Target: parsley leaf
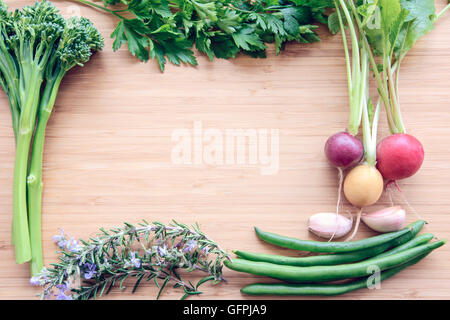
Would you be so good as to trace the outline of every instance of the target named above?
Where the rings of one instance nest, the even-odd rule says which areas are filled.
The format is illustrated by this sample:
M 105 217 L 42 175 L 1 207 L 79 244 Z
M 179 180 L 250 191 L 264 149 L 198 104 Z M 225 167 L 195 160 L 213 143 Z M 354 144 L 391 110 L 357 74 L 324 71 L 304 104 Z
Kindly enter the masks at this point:
M 117 50 L 123 45 L 127 43 L 129 51 L 141 61 L 156 59 L 162 72 L 167 62 L 177 65 L 184 63 L 194 65 L 198 64 L 193 52 L 194 47 L 200 52 L 206 54 L 210 59 L 219 58 L 227 59 L 236 57 L 240 52 L 254 57 L 266 57 L 266 43 L 275 43 L 277 55 L 289 41 L 296 41 L 300 43 L 308 43 L 320 40 L 315 31 L 314 22 L 326 22 L 325 10 L 333 6 L 333 0 L 184 0 L 103 0 L 104 10 L 120 19 L 111 36 L 114 40 L 112 49 Z M 114 11 L 112 6 L 122 3 L 121 11 Z
M 265 44 L 261 41 L 260 37 L 255 33 L 255 29 L 251 28 L 253 27 L 245 26 L 247 27 L 242 28 L 237 32 L 233 33 L 232 36 L 237 46 L 242 49 L 248 51 L 256 51 L 259 49 L 263 50 L 266 48 Z

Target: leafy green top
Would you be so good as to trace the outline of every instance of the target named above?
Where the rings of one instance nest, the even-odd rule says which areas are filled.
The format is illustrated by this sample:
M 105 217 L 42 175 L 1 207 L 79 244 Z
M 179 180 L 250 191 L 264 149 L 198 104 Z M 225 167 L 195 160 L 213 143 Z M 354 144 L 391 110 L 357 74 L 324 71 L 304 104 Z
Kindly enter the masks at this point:
M 375 55 L 380 57 L 376 65 L 374 56 L 372 59 L 372 65 L 378 84 L 378 88 L 386 110 L 389 126 L 392 133 L 405 133 L 405 128 L 400 112 L 399 89 L 398 84 L 400 65 L 405 56 L 417 41 L 433 29 L 438 16 L 435 13 L 434 0 L 386 0 L 370 1 L 366 0 L 358 8 L 358 13 L 362 16 L 361 26 Z
M 293 41 L 308 43 L 320 40 L 314 31 L 317 27 L 310 24 L 315 21 L 326 22 L 325 9 L 332 6 L 331 0 L 203 0 L 103 0 L 104 7 L 87 0 L 74 0 L 106 11 L 121 19 L 111 35 L 114 40 L 113 49 L 118 50 L 122 45 L 127 44 L 129 51 L 141 61 L 147 61 L 151 58 L 157 60 L 162 72 L 167 61 L 177 65 L 183 63 L 198 65 L 192 50 L 194 47 L 212 60 L 216 58 L 233 58 L 240 52 L 256 57 L 266 57 L 266 43 L 275 43 L 277 55 L 284 47 L 286 42 Z M 121 3 L 125 5 L 125 9 L 114 10 L 109 7 Z

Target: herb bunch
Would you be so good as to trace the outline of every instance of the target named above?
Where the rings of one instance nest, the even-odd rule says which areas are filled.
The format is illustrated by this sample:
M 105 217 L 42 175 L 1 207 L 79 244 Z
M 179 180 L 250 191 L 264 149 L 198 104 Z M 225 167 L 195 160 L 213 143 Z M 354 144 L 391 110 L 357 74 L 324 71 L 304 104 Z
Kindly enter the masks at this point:
M 192 49 L 194 48 L 205 54 L 212 60 L 216 58 L 233 59 L 240 52 L 255 57 L 266 57 L 266 43 L 275 43 L 277 55 L 289 40 L 301 43 L 309 43 L 321 40 L 314 30 L 318 27 L 310 23 L 317 22 L 327 23 L 325 9 L 333 6 L 332 0 L 167 0 L 103 0 L 103 5 L 87 0 L 72 0 L 74 1 L 98 8 L 119 18 L 119 23 L 111 35 L 114 40 L 113 49 L 118 50 L 122 45 L 127 44 L 129 51 L 141 61 L 156 59 L 163 72 L 167 61 L 177 65 L 184 63 L 198 65 Z M 114 6 L 122 3 L 119 8 Z
M 131 292 L 134 293 L 143 281 L 153 281 L 159 289 L 157 300 L 166 286 L 171 285 L 175 288 L 180 288 L 184 290 L 183 300 L 191 295 L 197 295 L 203 293 L 198 290 L 200 285 L 210 281 L 215 284 L 224 281 L 222 273 L 224 259 L 230 259 L 227 253 L 200 230 L 197 224 L 191 227 L 174 221 L 168 225 L 158 222 L 150 223 L 144 221 L 136 226 L 125 222 L 123 227 L 108 230 L 100 229 L 101 233 L 87 241 L 67 237 L 63 231 L 52 239 L 61 247 L 59 263 L 51 264 L 51 268 L 45 268 L 29 281 L 34 285 L 38 285 L 44 287 L 40 298 L 45 299 L 83 300 L 101 298 L 103 294 L 108 294 L 112 288 L 117 287 L 124 289 L 124 281 L 129 278 L 135 278 L 135 283 Z M 203 272 L 207 275 L 194 284 L 190 281 L 183 280 L 180 271 L 191 272 L 196 270 Z

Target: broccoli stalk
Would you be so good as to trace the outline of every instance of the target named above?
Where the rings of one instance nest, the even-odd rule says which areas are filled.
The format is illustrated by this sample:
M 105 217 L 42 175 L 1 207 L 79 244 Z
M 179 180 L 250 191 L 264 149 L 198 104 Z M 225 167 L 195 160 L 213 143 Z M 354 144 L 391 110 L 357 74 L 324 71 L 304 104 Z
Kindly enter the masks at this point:
M 65 74 L 76 65 L 81 66 L 90 59 L 93 51 L 100 50 L 103 46 L 103 38 L 87 18 L 71 18 L 66 21 L 49 1 L 44 0 L 10 14 L 7 10 L 6 4 L 0 0 L 0 84 L 8 96 L 16 142 L 16 152 L 14 173 L 12 241 L 15 246 L 16 263 L 22 263 L 32 260 L 32 274 L 39 272 L 43 266 L 41 238 L 42 160 L 46 127 L 54 105 L 60 84 Z
M 19 98 L 17 94 L 18 82 L 19 75 L 18 77 L 16 66 L 16 61 L 13 56 L 9 53 L 9 47 L 8 43 L 9 39 L 9 35 L 11 31 L 11 27 L 10 23 L 11 15 L 7 10 L 6 4 L 0 1 L 0 84 L 7 94 L 11 111 L 13 128 L 15 137 L 17 136 L 19 117 Z
M 16 58 L 19 78 L 18 85 L 18 92 L 20 107 L 16 140 L 16 152 L 14 174 L 13 199 L 13 241 L 15 245 L 16 263 L 23 263 L 31 259 L 31 251 L 28 221 L 27 198 L 27 187 L 28 163 L 32 139 L 35 126 L 41 88 L 44 78 L 44 73 L 47 63 L 53 52 L 54 45 L 64 28 L 64 20 L 57 12 L 56 8 L 48 2 L 42 2 L 15 12 L 11 19 L 12 33 L 9 39 L 10 50 Z
M 45 136 L 47 124 L 53 109 L 62 80 L 69 70 L 76 66 L 81 66 L 91 58 L 92 51 L 100 50 L 103 46 L 103 39 L 89 20 L 85 18 L 70 18 L 63 33 L 56 53 L 48 63 L 45 78 L 45 85 L 40 102 L 39 109 L 38 120 L 34 137 L 29 171 L 27 180 L 28 190 L 28 209 L 32 256 L 31 265 L 32 274 L 36 274 L 41 271 L 43 264 L 41 229 L 42 192 L 43 188 L 42 176 L 43 156 Z

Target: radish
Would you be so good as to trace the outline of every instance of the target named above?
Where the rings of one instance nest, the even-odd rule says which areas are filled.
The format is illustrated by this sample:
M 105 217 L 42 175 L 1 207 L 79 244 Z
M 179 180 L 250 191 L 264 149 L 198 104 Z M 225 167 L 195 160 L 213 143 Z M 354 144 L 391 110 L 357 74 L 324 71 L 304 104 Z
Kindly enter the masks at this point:
M 373 166 L 366 163 L 354 168 L 348 173 L 344 183 L 344 194 L 348 201 L 356 207 L 360 208 L 372 205 L 376 203 L 382 194 L 384 185 L 382 176 L 378 170 Z
M 422 144 L 414 137 L 408 134 L 398 133 L 387 137 L 381 141 L 377 148 L 377 167 L 385 179 L 392 181 L 408 178 L 416 173 L 420 168 L 424 159 L 424 150 Z
M 411 135 L 406 134 L 405 126 L 402 119 L 400 107 L 399 77 L 400 73 L 400 65 L 417 40 L 432 30 L 437 20 L 449 9 L 450 5 L 446 6 L 442 11 L 436 14 L 433 0 L 421 0 L 421 6 L 412 5 L 412 1 L 390 0 L 371 3 L 363 1 L 364 5 L 371 6 L 371 10 L 366 10 L 362 21 L 358 18 L 358 24 L 363 36 L 363 42 L 371 46 L 369 56 L 372 70 L 377 83 L 378 91 L 383 103 L 390 131 L 392 135 L 382 140 L 377 149 L 377 167 L 385 179 L 389 180 L 388 185 L 392 182 L 412 176 L 420 169 L 424 158 L 424 151 L 421 143 Z M 369 25 L 365 23 L 373 18 L 377 19 L 378 23 Z M 358 11 L 353 2 L 349 2 L 354 12 Z M 379 55 L 379 60 L 374 56 Z
M 379 117 L 380 103 L 378 103 L 372 122 L 372 128 L 369 117 L 368 106 L 363 109 L 363 133 L 365 153 L 365 162 L 355 167 L 348 173 L 344 183 L 344 195 L 350 203 L 359 209 L 353 232 L 345 241 L 353 239 L 359 227 L 363 207 L 372 205 L 378 201 L 383 191 L 384 184 L 382 174 L 376 169 L 376 149 L 377 127 Z
M 364 154 L 364 148 L 362 142 L 354 136 L 347 132 L 340 132 L 329 137 L 325 144 L 324 151 L 328 160 L 338 171 L 338 177 L 339 181 L 338 194 L 336 208 L 336 215 L 334 225 L 338 225 L 339 210 L 341 201 L 342 188 L 343 182 L 343 170 L 353 166 L 360 162 Z M 338 229 L 336 228 L 330 238 L 330 241 L 337 235 Z
M 350 123 L 347 135 L 340 134 L 335 138 L 331 137 L 325 148 L 325 152 L 331 163 L 337 167 L 342 172 L 341 166 L 347 165 L 356 165 L 361 159 L 361 151 L 364 151 L 365 162 L 355 167 L 348 173 L 343 185 L 344 195 L 350 203 L 359 209 L 353 233 L 347 240 L 352 239 L 357 232 L 361 217 L 362 208 L 374 204 L 380 197 L 383 190 L 383 179 L 376 167 L 376 148 L 377 128 L 379 116 L 380 102 L 378 102 L 375 112 L 369 97 L 369 61 L 370 47 L 363 41 L 359 41 L 364 38 L 360 25 L 358 12 L 343 0 L 334 0 L 336 11 L 343 40 L 346 63 L 350 106 Z M 363 132 L 363 143 L 354 142 L 355 137 L 362 122 Z M 346 27 L 348 27 L 351 43 L 351 52 L 349 48 L 346 36 Z M 346 142 L 338 144 L 342 139 Z M 353 148 L 349 149 L 349 143 Z
M 344 193 L 349 202 L 360 208 L 375 203 L 381 195 L 383 183 L 383 177 L 397 185 L 396 180 L 407 178 L 416 173 L 422 164 L 424 156 L 423 147 L 417 139 L 406 133 L 400 110 L 399 91 L 399 75 L 400 65 L 406 55 L 418 39 L 433 29 L 433 24 L 448 10 L 449 6 L 436 15 L 433 0 L 422 0 L 420 8 L 416 8 L 411 1 L 394 0 L 384 1 L 371 1 L 365 0 L 358 2 L 354 1 L 334 0 L 337 14 L 342 32 L 344 35 L 343 20 L 339 12 L 344 12 L 345 17 L 352 40 L 352 55 L 359 51 L 354 48 L 359 48 L 361 55 L 361 69 L 363 74 L 369 69 L 364 65 L 369 61 L 376 82 L 379 95 L 379 99 L 374 116 L 369 108 L 363 108 L 363 130 L 365 154 L 365 164 L 356 167 L 348 174 L 344 184 Z M 381 100 L 383 103 L 392 136 L 385 139 L 376 147 L 377 125 Z M 365 76 L 361 75 L 359 82 L 349 77 L 349 83 L 361 89 L 359 93 L 363 102 L 368 93 Z M 355 231 L 359 222 L 362 210 L 360 210 L 356 224 Z M 350 69 L 347 63 L 347 70 L 354 73 L 357 68 Z M 358 35 L 354 30 L 356 24 Z M 348 51 L 345 55 L 348 61 Z
M 375 204 L 379 199 L 383 191 L 384 185 L 383 177 L 376 167 L 376 147 L 377 126 L 379 115 L 380 106 L 378 104 L 373 121 L 372 130 L 370 130 L 370 122 L 367 108 L 364 108 L 363 113 L 363 130 L 365 153 L 365 162 L 362 164 L 355 167 L 348 173 L 344 183 L 344 195 L 349 202 L 356 207 L 361 208 L 359 209 L 353 233 L 345 240 L 347 241 L 353 239 L 359 227 L 363 207 L 369 206 Z
M 350 59 L 350 51 L 348 47 L 345 30 L 344 20 L 340 9 L 336 6 L 345 52 L 346 65 L 348 84 L 348 89 L 350 113 L 348 128 L 346 132 L 339 132 L 329 137 L 325 143 L 324 152 L 330 164 L 337 168 L 339 180 L 338 195 L 336 209 L 335 225 L 337 225 L 344 177 L 342 171 L 356 165 L 361 161 L 364 155 L 364 148 L 363 143 L 355 137 L 358 133 L 362 118 L 362 109 L 367 101 L 365 95 L 361 93 L 366 91 L 367 82 L 362 70 L 359 44 L 358 44 L 355 26 L 351 23 L 349 27 L 351 35 L 352 45 L 352 55 Z M 349 14 L 346 8 L 345 16 Z M 334 233 L 330 240 L 336 235 Z M 346 18 L 347 22 L 350 19 Z
M 324 151 L 327 158 L 330 163 L 337 168 L 343 170 L 350 167 L 355 165 L 360 162 L 364 154 L 364 150 L 362 142 L 354 136 L 347 132 L 339 132 L 329 137 L 325 144 Z

